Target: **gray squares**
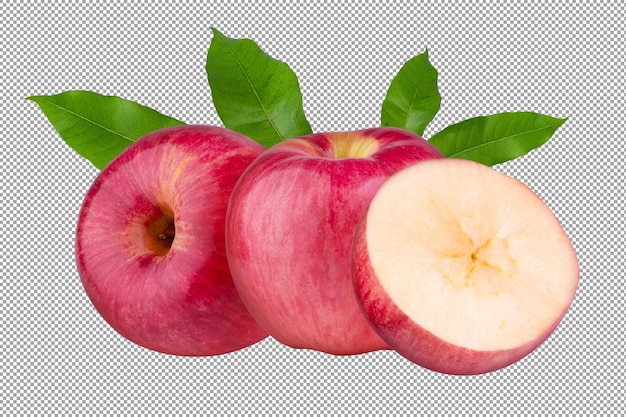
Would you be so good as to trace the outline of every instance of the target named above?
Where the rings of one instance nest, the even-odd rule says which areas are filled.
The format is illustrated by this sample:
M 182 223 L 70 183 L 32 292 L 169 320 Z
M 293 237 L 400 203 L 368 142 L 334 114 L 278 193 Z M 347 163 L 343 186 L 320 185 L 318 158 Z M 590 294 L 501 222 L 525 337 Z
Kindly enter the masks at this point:
M 624 8 L 617 2 L 405 2 L 210 1 L 206 2 L 10 2 L 3 3 L 0 30 L 2 46 L 1 188 L 2 236 L 1 312 L 2 332 L 2 415 L 181 415 L 580 415 L 617 415 L 623 412 L 626 314 L 625 289 L 624 117 L 626 113 Z M 315 131 L 362 129 L 379 124 L 380 107 L 390 80 L 406 60 L 428 48 L 431 61 L 438 69 L 442 106 L 425 137 L 455 122 L 475 116 L 506 111 L 529 110 L 569 119 L 548 144 L 524 157 L 495 168 L 526 182 L 552 208 L 570 237 L 579 256 L 581 275 L 577 297 L 558 329 L 540 348 L 514 365 L 494 373 L 472 377 L 451 377 L 422 369 L 390 351 L 345 358 L 287 348 L 270 339 L 238 352 L 213 358 L 182 358 L 155 353 L 133 345 L 113 331 L 98 315 L 82 290 L 74 264 L 74 230 L 82 198 L 98 171 L 65 145 L 35 104 L 23 98 L 81 88 L 131 99 L 187 122 L 222 125 L 210 101 L 204 66 L 212 25 L 228 36 L 253 38 L 267 53 L 288 63 L 300 79 L 306 115 Z

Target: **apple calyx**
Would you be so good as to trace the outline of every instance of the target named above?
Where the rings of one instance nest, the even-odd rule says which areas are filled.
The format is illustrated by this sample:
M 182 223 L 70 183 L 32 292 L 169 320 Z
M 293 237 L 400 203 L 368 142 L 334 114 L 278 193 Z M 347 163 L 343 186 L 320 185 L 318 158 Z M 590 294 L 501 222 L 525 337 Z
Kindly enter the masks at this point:
M 175 220 L 175 214 L 168 204 L 161 204 L 145 201 L 143 203 L 144 213 L 137 214 L 129 220 L 123 233 L 123 237 L 128 253 L 134 256 L 144 256 L 160 258 L 165 256 L 171 251 L 174 241 L 176 233 Z
M 147 247 L 151 248 L 154 253 L 159 256 L 163 256 L 170 252 L 175 236 L 175 216 L 168 210 L 163 210 L 162 208 L 161 216 L 146 225 L 146 230 Z

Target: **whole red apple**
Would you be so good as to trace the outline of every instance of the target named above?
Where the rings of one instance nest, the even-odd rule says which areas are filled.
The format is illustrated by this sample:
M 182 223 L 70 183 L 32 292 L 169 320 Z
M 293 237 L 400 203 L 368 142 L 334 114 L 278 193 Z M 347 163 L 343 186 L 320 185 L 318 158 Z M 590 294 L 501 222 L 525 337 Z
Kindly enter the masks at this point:
M 442 157 L 439 151 L 419 136 L 401 129 L 384 127 L 359 131 L 320 133 L 285 141 L 274 146 L 252 163 L 237 183 L 230 200 L 226 230 L 227 252 L 233 279 L 243 301 L 260 325 L 279 342 L 295 348 L 306 348 L 334 354 L 355 354 L 390 348 L 372 329 L 359 309 L 351 283 L 351 247 L 357 223 L 365 207 L 384 180 L 400 169 L 418 161 Z
M 84 289 L 98 312 L 119 333 L 133 342 L 153 350 L 176 355 L 205 356 L 226 353 L 246 347 L 264 338 L 267 334 L 250 315 L 238 296 L 227 265 L 224 236 L 227 205 L 233 187 L 243 171 L 265 148 L 247 137 L 223 128 L 200 125 L 188 125 L 159 130 L 142 137 L 126 149 L 100 173 L 87 193 L 79 215 L 75 244 L 77 267 Z

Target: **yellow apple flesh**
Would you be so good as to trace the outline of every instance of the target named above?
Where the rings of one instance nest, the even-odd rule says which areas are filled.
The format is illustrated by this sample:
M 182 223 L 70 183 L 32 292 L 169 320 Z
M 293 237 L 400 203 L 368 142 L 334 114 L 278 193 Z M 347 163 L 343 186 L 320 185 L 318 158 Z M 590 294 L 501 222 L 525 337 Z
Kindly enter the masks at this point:
M 541 199 L 523 183 L 478 163 L 457 159 L 441 159 L 420 162 L 397 173 L 384 183 L 373 198 L 358 227 L 353 250 L 353 275 L 356 292 L 363 311 L 378 334 L 394 349 L 415 363 L 440 372 L 455 374 L 475 374 L 493 371 L 519 360 L 540 345 L 553 331 L 569 308 L 577 288 L 579 269 L 575 251 L 556 217 Z

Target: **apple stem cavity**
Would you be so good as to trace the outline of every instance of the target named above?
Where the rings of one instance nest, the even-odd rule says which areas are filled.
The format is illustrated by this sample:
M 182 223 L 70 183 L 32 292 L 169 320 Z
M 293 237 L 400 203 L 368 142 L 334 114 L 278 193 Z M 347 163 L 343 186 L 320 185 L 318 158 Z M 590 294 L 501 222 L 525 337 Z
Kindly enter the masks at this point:
M 157 218 L 146 225 L 146 235 L 143 237 L 147 248 L 153 253 L 158 256 L 164 256 L 168 254 L 172 246 L 175 236 L 175 225 L 174 216 L 169 209 L 161 209 L 161 215 Z
M 333 132 L 329 134 L 329 139 L 333 150 L 332 159 L 354 158 L 368 158 L 377 152 L 380 146 L 378 142 L 374 137 L 364 136 L 358 132 Z

